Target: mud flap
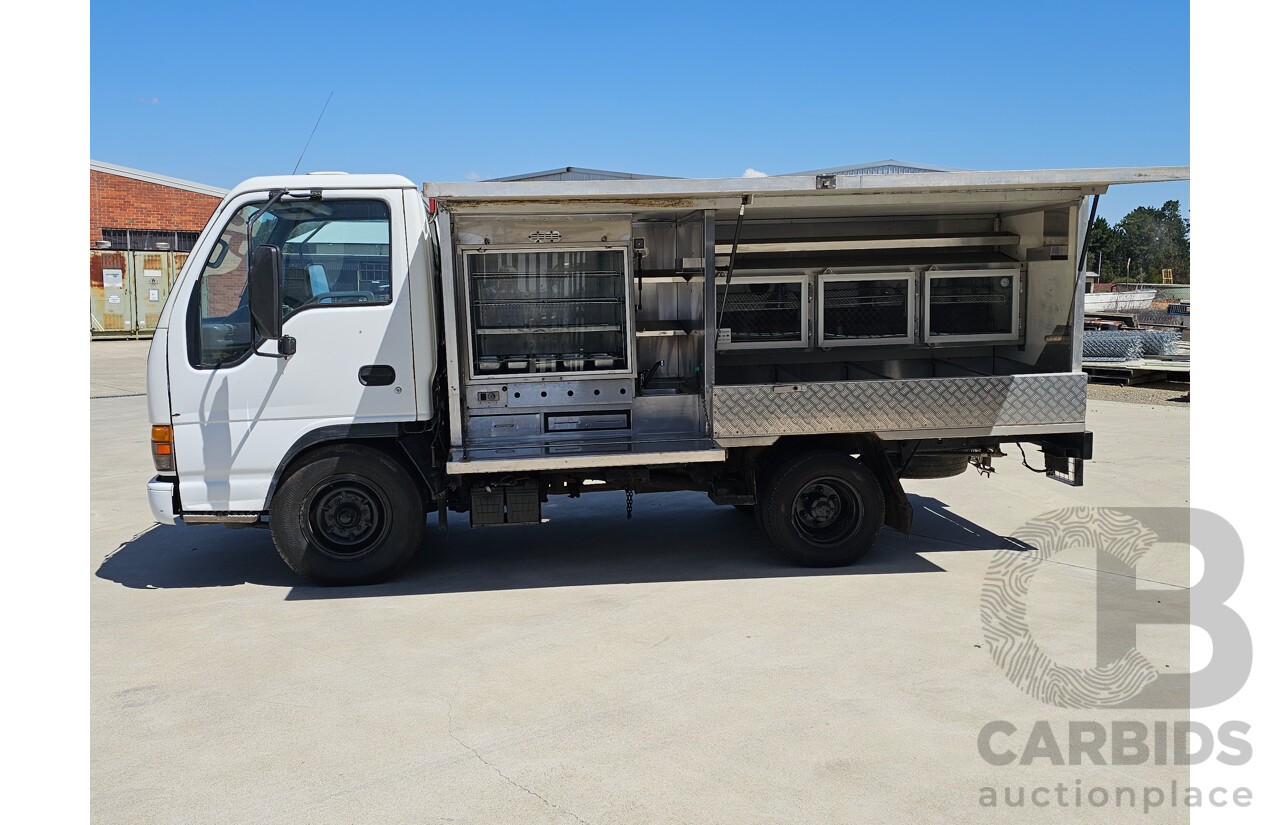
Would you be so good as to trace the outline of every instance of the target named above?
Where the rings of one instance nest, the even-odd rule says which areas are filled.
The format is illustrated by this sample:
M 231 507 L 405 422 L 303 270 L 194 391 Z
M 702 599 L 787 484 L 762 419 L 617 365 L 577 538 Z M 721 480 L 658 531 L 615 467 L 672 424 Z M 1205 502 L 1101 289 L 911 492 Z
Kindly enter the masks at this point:
M 913 509 L 897 476 L 893 471 L 882 442 L 874 437 L 860 454 L 860 458 L 873 472 L 880 484 L 885 500 L 885 524 L 896 529 L 909 537 L 913 518 Z
M 1093 435 L 1091 431 L 1043 437 L 1032 442 L 1039 445 L 1044 453 L 1046 477 L 1074 487 L 1081 487 L 1084 483 L 1084 462 L 1093 458 Z

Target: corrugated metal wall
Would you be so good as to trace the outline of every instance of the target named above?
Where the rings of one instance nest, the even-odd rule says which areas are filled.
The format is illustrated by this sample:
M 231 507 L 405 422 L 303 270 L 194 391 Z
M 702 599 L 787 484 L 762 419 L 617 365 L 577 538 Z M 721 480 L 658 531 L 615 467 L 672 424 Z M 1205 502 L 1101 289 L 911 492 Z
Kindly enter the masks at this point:
M 188 256 L 187 252 L 94 250 L 90 254 L 91 337 L 147 337 L 154 331 L 173 282 Z
M 896 174 L 917 173 L 931 171 L 917 167 L 892 165 L 881 165 L 870 167 L 858 167 L 839 170 L 829 174 L 846 175 L 887 174 Z
M 91 251 L 90 270 L 91 305 L 91 333 L 97 335 L 115 335 L 130 334 L 135 331 L 132 294 L 132 256 L 130 252 L 110 251 Z
M 538 175 L 520 176 L 519 180 L 538 181 L 573 181 L 596 180 L 622 180 L 635 179 L 636 176 L 628 174 L 616 174 L 587 171 L 576 170 L 568 172 L 562 171 Z

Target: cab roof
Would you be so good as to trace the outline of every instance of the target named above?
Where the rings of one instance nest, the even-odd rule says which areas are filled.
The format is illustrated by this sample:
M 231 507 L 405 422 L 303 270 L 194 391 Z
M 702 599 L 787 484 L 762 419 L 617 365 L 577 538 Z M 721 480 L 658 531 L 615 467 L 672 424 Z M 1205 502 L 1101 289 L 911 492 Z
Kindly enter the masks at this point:
M 403 176 L 388 174 L 350 174 L 339 172 L 318 172 L 301 175 L 260 176 L 248 179 L 236 186 L 229 194 L 233 197 L 246 192 L 267 191 L 278 189 L 297 191 L 311 189 L 417 189 L 416 185 Z

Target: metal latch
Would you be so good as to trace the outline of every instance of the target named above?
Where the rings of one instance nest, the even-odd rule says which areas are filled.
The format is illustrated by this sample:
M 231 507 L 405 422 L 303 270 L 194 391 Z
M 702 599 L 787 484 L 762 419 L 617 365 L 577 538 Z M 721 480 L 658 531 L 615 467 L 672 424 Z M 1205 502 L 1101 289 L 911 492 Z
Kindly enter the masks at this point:
M 832 174 L 820 174 L 816 176 L 816 189 L 821 190 L 833 189 L 836 188 L 836 175 Z

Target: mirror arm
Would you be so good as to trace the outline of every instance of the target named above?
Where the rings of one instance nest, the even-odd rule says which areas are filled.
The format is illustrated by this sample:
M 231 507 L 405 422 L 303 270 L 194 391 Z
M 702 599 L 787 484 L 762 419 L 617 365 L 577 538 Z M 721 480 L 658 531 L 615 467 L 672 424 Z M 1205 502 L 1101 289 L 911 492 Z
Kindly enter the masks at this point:
M 252 228 L 254 223 L 283 197 L 286 193 L 285 189 L 280 189 L 270 192 L 270 198 L 263 207 L 254 213 L 247 221 L 247 227 L 251 243 L 252 241 Z
M 265 357 L 287 359 L 296 353 L 296 340 L 293 336 L 285 335 L 278 339 L 278 345 L 279 353 L 277 354 L 262 352 L 259 348 L 261 344 L 274 339 L 261 339 L 255 342 L 252 347 L 252 354 Z

